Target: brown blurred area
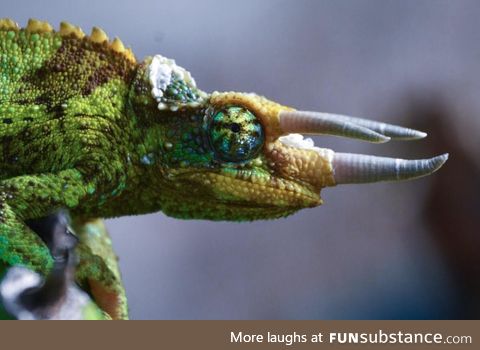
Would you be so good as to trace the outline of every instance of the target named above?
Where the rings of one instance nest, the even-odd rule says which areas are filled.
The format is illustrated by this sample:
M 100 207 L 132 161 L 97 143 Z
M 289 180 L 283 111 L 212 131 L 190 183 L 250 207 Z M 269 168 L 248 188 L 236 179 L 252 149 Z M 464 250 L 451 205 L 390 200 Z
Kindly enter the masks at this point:
M 448 317 L 458 319 L 478 319 L 480 315 L 480 166 L 480 158 L 475 149 L 468 148 L 462 141 L 455 129 L 463 130 L 460 134 L 466 137 L 476 137 L 476 133 L 469 130 L 459 117 L 451 101 L 444 92 L 424 92 L 417 94 L 421 97 L 413 97 L 407 101 L 406 112 L 412 122 L 418 120 L 416 126 L 421 129 L 430 131 L 430 142 L 423 146 L 428 153 L 437 154 L 448 150 L 449 154 L 448 165 L 431 178 L 428 192 L 421 208 L 424 219 L 427 224 L 428 232 L 446 266 L 454 285 L 457 306 Z

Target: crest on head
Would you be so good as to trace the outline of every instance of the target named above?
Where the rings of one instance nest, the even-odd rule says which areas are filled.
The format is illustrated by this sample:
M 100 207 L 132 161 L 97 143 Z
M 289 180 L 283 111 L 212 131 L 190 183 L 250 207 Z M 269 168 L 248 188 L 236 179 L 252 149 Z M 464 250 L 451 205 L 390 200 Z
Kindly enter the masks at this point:
M 185 69 L 177 65 L 174 60 L 165 57 L 161 55 L 155 55 L 152 60 L 148 68 L 148 75 L 152 88 L 151 92 L 153 98 L 157 101 L 159 110 L 164 110 L 168 109 L 175 111 L 183 107 L 196 107 L 204 101 L 207 95 L 196 87 L 195 81 L 189 72 Z

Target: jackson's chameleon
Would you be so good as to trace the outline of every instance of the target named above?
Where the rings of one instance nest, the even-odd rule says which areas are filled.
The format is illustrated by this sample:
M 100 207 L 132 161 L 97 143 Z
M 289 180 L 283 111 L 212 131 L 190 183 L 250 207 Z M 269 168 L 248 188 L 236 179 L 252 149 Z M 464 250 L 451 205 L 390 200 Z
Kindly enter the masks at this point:
M 139 62 L 117 37 L 111 42 L 101 29 L 94 27 L 90 36 L 85 36 L 81 29 L 68 23 L 61 23 L 57 32 L 46 22 L 31 19 L 23 30 L 9 18 L 0 22 L 0 154 L 2 161 L 0 171 L 0 258 L 6 266 L 23 265 L 46 276 L 52 267 L 52 255 L 41 237 L 26 225 L 26 220 L 44 217 L 61 209 L 69 210 L 73 228 L 80 241 L 77 251 L 80 261 L 76 271 L 76 280 L 112 318 L 127 318 L 126 302 L 116 262 L 107 233 L 100 219 L 160 211 L 178 218 L 221 220 L 251 220 L 283 217 L 303 208 L 321 205 L 320 189 L 338 184 L 408 179 L 430 174 L 446 162 L 447 154 L 425 160 L 405 160 L 334 152 L 328 149 L 316 147 L 311 139 L 305 139 L 300 134 L 327 134 L 355 138 L 372 142 L 385 142 L 391 139 L 418 139 L 427 135 L 420 131 L 363 119 L 330 114 L 298 111 L 251 93 L 223 92 L 206 93 L 198 88 L 189 72 L 170 59 L 156 55 Z

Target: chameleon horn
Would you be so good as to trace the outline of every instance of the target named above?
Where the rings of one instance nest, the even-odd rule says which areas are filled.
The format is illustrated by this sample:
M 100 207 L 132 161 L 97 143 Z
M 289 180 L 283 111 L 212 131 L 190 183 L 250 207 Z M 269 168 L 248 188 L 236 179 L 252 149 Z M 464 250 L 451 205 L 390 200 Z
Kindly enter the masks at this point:
M 309 134 L 324 134 L 352 138 L 377 143 L 383 143 L 389 141 L 390 137 L 381 134 L 368 128 L 348 121 L 343 119 L 336 118 L 330 114 L 319 113 L 315 112 L 297 111 L 281 111 L 279 114 L 280 128 L 284 134 L 294 133 Z
M 365 119 L 335 114 L 312 112 L 292 111 L 284 112 L 282 114 L 291 115 L 285 119 L 289 120 L 286 124 L 287 127 L 293 125 L 298 128 L 302 128 L 299 126 L 307 119 L 312 118 L 320 121 L 324 126 L 328 125 L 331 129 L 333 125 L 337 129 L 343 125 L 349 125 L 354 124 L 355 126 L 364 128 L 387 137 L 386 142 L 389 138 L 397 140 L 412 140 L 424 138 L 427 134 L 420 131 L 395 125 Z M 352 137 L 352 136 L 344 134 L 335 134 L 342 136 Z M 311 131 L 303 131 L 303 133 L 311 133 Z M 296 121 L 290 120 L 295 118 L 299 119 Z M 372 141 L 375 142 L 383 142 L 381 141 Z M 330 131 L 329 134 L 333 134 Z
M 340 115 L 328 114 L 333 118 L 342 120 L 362 126 L 386 136 L 390 137 L 391 139 L 398 140 L 414 140 L 424 138 L 428 135 L 424 132 L 423 132 L 409 128 L 407 128 L 396 125 L 389 124 L 361 118 Z
M 414 160 L 407 160 L 358 154 L 342 153 L 335 153 L 332 161 L 334 172 L 334 177 L 336 184 L 361 183 L 367 183 L 385 181 L 395 181 L 412 179 L 428 175 L 436 171 L 445 163 L 448 158 L 448 154 L 444 154 L 439 156 L 428 159 Z

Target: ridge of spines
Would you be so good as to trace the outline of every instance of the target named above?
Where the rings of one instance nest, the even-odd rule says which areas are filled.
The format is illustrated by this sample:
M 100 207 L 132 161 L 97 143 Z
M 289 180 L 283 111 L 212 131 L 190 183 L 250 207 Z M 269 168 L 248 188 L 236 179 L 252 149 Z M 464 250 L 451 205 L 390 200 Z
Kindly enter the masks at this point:
M 136 63 L 135 56 L 130 48 L 126 48 L 121 40 L 117 36 L 111 43 L 106 33 L 101 29 L 97 27 L 93 27 L 90 35 L 86 36 L 82 29 L 79 27 L 64 21 L 60 23 L 59 30 L 56 32 L 63 37 L 74 37 L 78 39 L 84 39 L 89 40 L 94 43 L 105 43 L 115 52 L 121 54 L 131 62 Z M 34 19 L 29 19 L 26 27 L 21 29 L 16 22 L 8 18 L 0 19 L 0 31 L 18 31 L 23 29 L 27 32 L 40 34 L 45 33 L 55 32 L 52 26 L 47 22 Z

